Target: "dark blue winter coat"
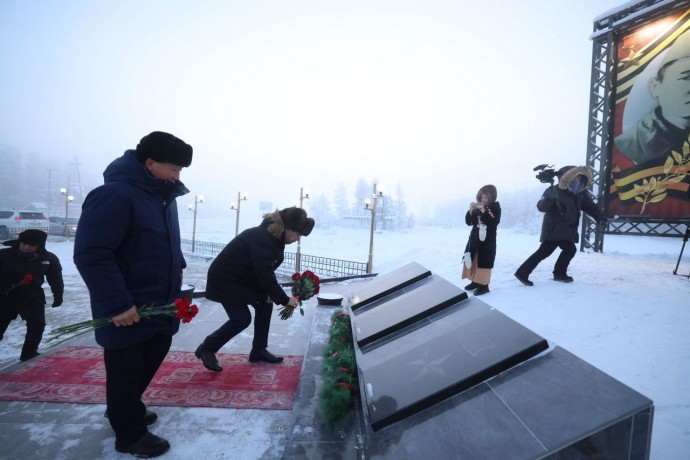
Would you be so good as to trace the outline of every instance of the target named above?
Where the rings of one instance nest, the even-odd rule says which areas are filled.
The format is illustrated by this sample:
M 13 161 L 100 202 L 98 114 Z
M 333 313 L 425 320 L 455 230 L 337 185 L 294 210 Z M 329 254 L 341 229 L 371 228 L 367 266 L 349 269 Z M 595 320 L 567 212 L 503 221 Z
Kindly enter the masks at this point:
M 145 167 L 137 161 L 133 150 L 127 150 L 123 156 L 113 161 L 104 172 L 104 184 L 90 192 L 84 203 L 75 240 L 74 262 L 89 290 L 93 318 L 108 318 L 121 314 L 135 305 L 139 307 L 169 304 L 180 296 L 183 269 L 186 265 L 181 249 L 179 225 L 176 198 L 190 192 L 181 182 L 172 183 L 153 177 Z M 140 343 L 157 333 L 174 334 L 179 328 L 179 320 L 170 316 L 159 315 L 151 318 L 142 318 L 139 323 L 125 327 L 105 326 L 95 330 L 96 341 L 105 348 L 122 348 Z

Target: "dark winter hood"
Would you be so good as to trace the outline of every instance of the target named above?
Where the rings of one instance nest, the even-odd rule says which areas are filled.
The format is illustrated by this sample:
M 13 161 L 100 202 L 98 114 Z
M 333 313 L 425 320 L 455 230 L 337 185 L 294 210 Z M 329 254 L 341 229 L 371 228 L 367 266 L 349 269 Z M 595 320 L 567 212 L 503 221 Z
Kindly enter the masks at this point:
M 476 197 L 476 201 L 479 202 L 481 201 L 481 195 L 486 194 L 489 198 L 489 202 L 492 203 L 496 202 L 497 196 L 497 190 L 495 186 L 489 184 L 481 187 L 477 193 Z
M 579 175 L 584 175 L 587 179 L 587 186 L 592 185 L 593 176 L 590 168 L 586 166 L 566 166 L 558 170 L 557 175 L 559 178 L 558 188 L 562 190 L 568 190 L 568 188 L 573 179 Z
M 135 150 L 127 150 L 123 155 L 110 163 L 103 173 L 105 183 L 112 182 L 125 182 L 135 186 L 153 194 L 157 194 L 169 199 L 176 198 L 190 192 L 183 183 L 179 181 L 173 184 L 173 183 L 153 177 L 148 171 L 143 164 L 137 161 Z

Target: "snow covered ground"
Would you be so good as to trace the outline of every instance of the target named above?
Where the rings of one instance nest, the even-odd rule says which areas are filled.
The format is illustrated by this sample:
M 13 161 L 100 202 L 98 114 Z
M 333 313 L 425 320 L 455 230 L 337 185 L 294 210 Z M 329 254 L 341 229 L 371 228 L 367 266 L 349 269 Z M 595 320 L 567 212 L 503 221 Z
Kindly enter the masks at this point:
M 568 350 L 654 401 L 655 407 L 652 442 L 652 459 L 686 459 L 690 448 L 690 336 L 687 331 L 690 320 L 690 247 L 687 247 L 679 269 L 681 276 L 672 274 L 683 242 L 678 238 L 605 236 L 603 253 L 577 253 L 569 271 L 576 281 L 565 285 L 551 280 L 551 271 L 557 253 L 540 265 L 531 276 L 536 286 L 525 287 L 513 277 L 514 270 L 538 247 L 538 235 L 520 233 L 499 227 L 497 258 L 489 293 L 481 299 L 552 342 Z M 459 278 L 461 257 L 469 231 L 465 228 L 418 227 L 406 233 L 381 232 L 374 235 L 374 270 L 380 273 L 391 271 L 411 261 L 415 261 L 461 287 L 467 283 Z M 313 233 L 302 241 L 302 254 L 366 262 L 369 248 L 369 229 L 322 228 L 317 227 Z M 47 310 L 48 329 L 89 318 L 88 295 L 72 261 L 73 241 L 49 241 L 48 249 L 59 256 L 63 264 L 66 289 L 64 306 Z M 197 222 L 197 240 L 225 242 L 234 234 L 234 220 L 203 219 Z M 24 333 L 23 323 L 14 321 L 0 344 L 0 368 L 16 363 Z M 185 281 L 203 291 L 209 258 L 189 256 Z M 192 220 L 182 219 L 183 238 L 191 238 Z M 210 442 L 208 438 L 187 439 L 191 450 L 195 442 Z M 296 246 L 291 245 L 287 251 L 295 252 Z

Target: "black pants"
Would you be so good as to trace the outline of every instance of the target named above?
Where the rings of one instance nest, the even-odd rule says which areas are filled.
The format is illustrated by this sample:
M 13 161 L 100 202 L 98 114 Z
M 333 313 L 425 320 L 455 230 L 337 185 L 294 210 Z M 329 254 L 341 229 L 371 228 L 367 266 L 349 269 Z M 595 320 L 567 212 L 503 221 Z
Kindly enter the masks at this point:
M 156 334 L 144 342 L 122 349 L 104 349 L 104 358 L 106 373 L 106 393 L 107 409 L 111 426 L 115 432 L 117 445 L 127 446 L 137 441 L 148 431 L 143 418 L 146 410 L 141 398 L 164 359 L 171 346 L 172 336 L 168 334 Z
M 223 306 L 229 318 L 222 326 L 207 337 L 202 344 L 203 348 L 214 353 L 251 324 L 251 313 L 248 306 L 243 304 L 230 304 L 222 303 Z M 267 344 L 270 326 L 273 304 L 265 302 L 258 302 L 251 305 L 255 308 L 253 348 L 258 349 L 263 349 L 267 348 Z
M 26 323 L 27 329 L 20 359 L 30 358 L 36 355 L 40 343 L 46 326 L 45 317 L 45 305 L 33 305 L 17 307 L 16 305 L 4 304 L 0 310 L 0 338 L 2 338 L 12 320 L 16 319 L 19 315 Z
M 553 273 L 555 275 L 566 275 L 569 264 L 574 257 L 577 251 L 575 243 L 565 240 L 542 242 L 540 246 L 520 267 L 517 272 L 527 277 L 536 267 L 539 263 L 550 256 L 554 252 L 556 248 L 560 248 L 562 251 L 555 263 Z

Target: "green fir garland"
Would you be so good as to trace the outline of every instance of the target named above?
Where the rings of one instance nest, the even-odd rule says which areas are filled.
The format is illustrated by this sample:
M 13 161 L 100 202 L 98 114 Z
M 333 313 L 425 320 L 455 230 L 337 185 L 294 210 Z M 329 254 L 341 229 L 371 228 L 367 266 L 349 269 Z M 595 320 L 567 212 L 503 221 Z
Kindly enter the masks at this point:
M 352 403 L 354 396 L 359 389 L 350 317 L 345 311 L 335 311 L 331 317 L 331 326 L 329 332 L 329 342 L 324 352 L 324 361 L 322 365 L 323 385 L 320 392 L 319 410 L 328 428 L 337 428 L 343 426 L 349 419 L 349 408 Z

